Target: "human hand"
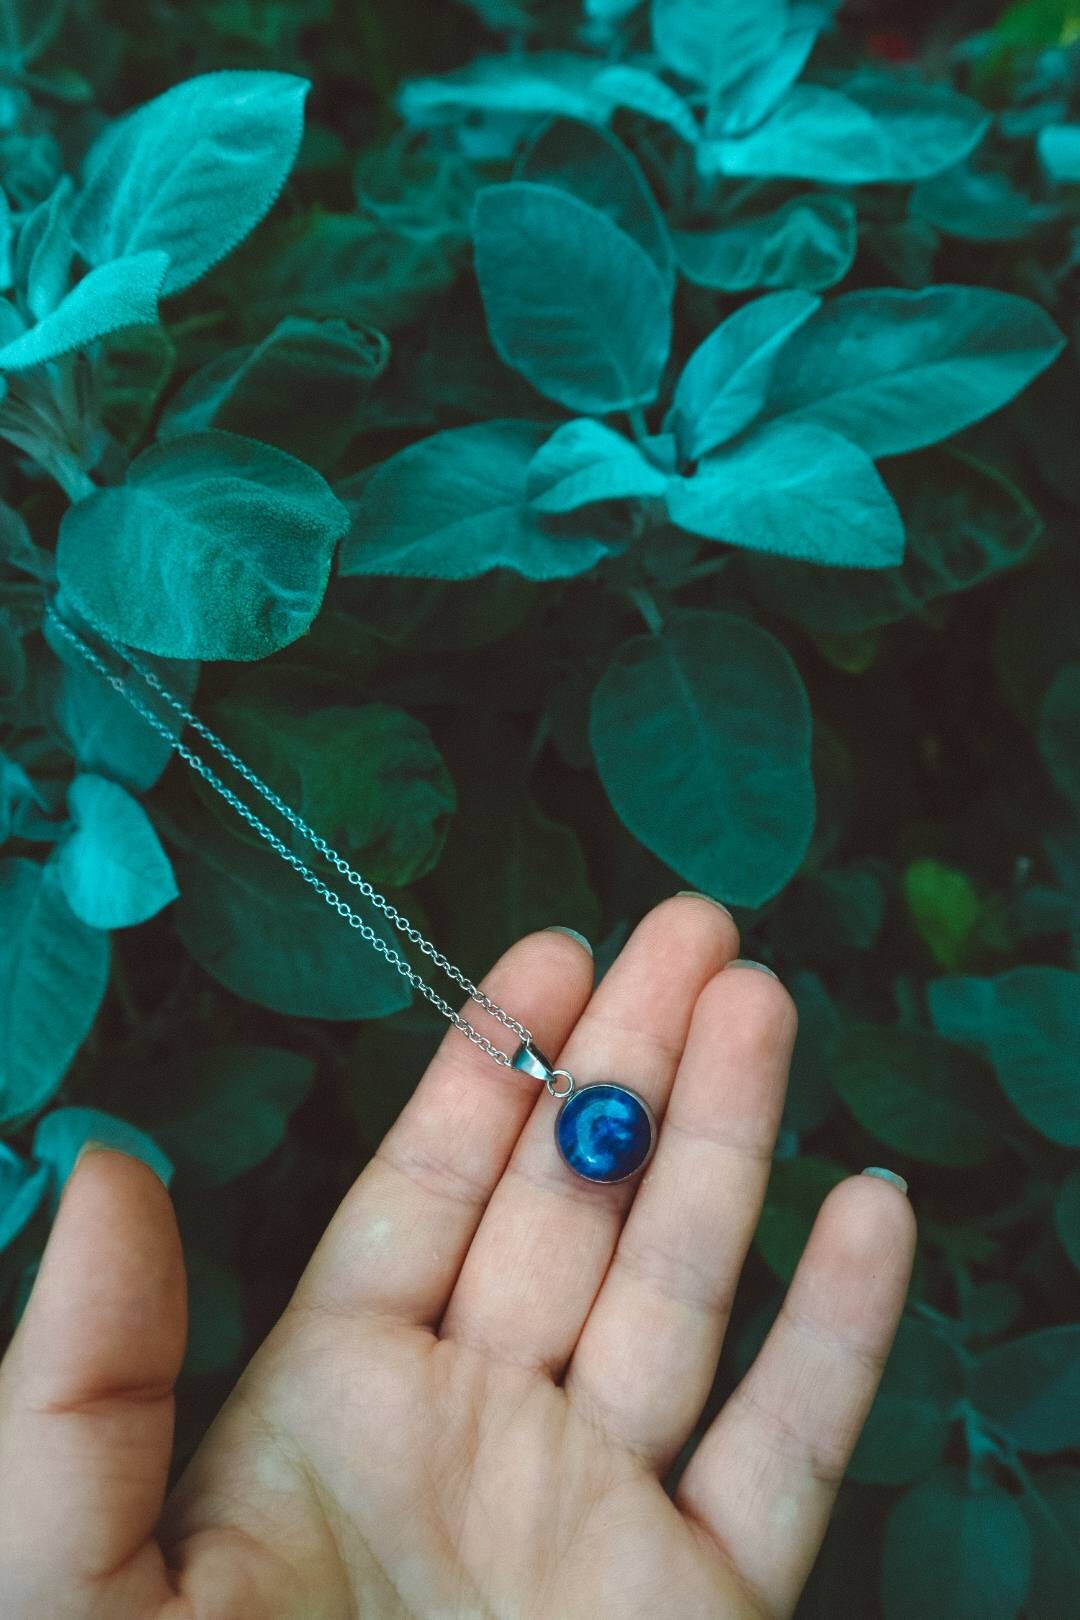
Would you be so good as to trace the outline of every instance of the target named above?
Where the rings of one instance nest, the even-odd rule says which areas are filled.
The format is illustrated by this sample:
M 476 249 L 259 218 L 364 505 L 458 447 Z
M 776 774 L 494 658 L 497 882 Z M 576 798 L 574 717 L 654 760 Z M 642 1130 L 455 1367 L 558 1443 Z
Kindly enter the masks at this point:
M 337 1620 L 340 1616 L 562 1620 L 749 1620 L 790 1615 L 818 1550 L 840 1479 L 878 1383 L 908 1288 L 916 1228 L 908 1199 L 879 1178 L 852 1176 L 827 1195 L 781 1312 L 754 1364 L 708 1429 L 671 1495 L 662 1480 L 693 1430 L 711 1386 L 737 1280 L 762 1204 L 796 1022 L 790 997 L 770 974 L 736 965 L 737 932 L 722 908 L 689 895 L 664 902 L 645 917 L 594 994 L 587 952 L 557 930 L 525 937 L 495 966 L 484 987 L 534 1030 L 537 1044 L 586 1082 L 616 1078 L 644 1094 L 662 1121 L 656 1154 L 640 1180 L 608 1187 L 579 1182 L 561 1163 L 552 1137 L 555 1105 L 527 1076 L 500 1068 L 450 1031 L 412 1098 L 336 1214 L 280 1320 L 245 1372 L 169 1501 L 164 1502 L 185 1321 L 184 1265 L 169 1197 L 151 1170 L 108 1149 L 87 1152 L 68 1182 L 35 1288 L 0 1373 L 0 1580 L 4 1620 Z

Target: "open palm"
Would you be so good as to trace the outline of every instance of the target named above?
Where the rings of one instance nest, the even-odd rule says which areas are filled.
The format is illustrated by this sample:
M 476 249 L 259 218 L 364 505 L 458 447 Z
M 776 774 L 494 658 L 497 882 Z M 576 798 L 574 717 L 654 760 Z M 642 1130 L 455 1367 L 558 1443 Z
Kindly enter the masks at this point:
M 760 1213 L 796 1022 L 789 996 L 769 974 L 735 964 L 736 929 L 722 909 L 689 895 L 665 902 L 643 920 L 594 994 L 588 953 L 559 931 L 519 941 L 484 983 L 582 1083 L 613 1078 L 640 1090 L 663 1120 L 656 1155 L 640 1182 L 607 1187 L 580 1182 L 561 1163 L 552 1138 L 555 1104 L 525 1076 L 498 1068 L 451 1030 L 408 1105 L 332 1221 L 283 1317 L 247 1369 L 172 1497 L 163 1506 L 185 1315 L 183 1264 L 168 1195 L 144 1165 L 106 1150 L 87 1153 L 69 1182 L 31 1300 L 0 1373 L 0 1584 L 8 1620 L 336 1620 L 340 1617 L 749 1617 L 790 1615 L 820 1544 L 836 1489 L 880 1377 L 907 1289 L 915 1239 L 909 1202 L 882 1179 L 852 1176 L 826 1198 L 782 1311 L 751 1370 L 708 1429 L 671 1495 L 662 1482 L 697 1421 L 711 1386 L 738 1275 Z

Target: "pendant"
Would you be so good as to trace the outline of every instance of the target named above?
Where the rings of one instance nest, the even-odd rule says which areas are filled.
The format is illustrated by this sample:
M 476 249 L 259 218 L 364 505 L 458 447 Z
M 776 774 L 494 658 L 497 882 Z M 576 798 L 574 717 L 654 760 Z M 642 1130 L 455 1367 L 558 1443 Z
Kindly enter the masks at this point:
M 513 1059 L 512 1067 L 543 1081 L 551 1095 L 561 1103 L 554 1125 L 555 1143 L 566 1166 L 578 1176 L 594 1183 L 613 1184 L 627 1179 L 644 1169 L 656 1147 L 657 1129 L 655 1116 L 643 1098 L 630 1088 L 610 1081 L 578 1086 L 568 1071 L 553 1068 L 536 1048 L 522 1045 Z

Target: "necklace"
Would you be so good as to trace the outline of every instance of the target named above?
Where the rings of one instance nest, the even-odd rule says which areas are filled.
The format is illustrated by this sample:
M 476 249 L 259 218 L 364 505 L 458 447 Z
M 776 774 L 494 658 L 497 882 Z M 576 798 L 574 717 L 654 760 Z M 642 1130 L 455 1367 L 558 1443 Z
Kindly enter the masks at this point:
M 554 1124 L 555 1143 L 564 1162 L 574 1174 L 593 1183 L 616 1183 L 642 1171 L 656 1146 L 657 1126 L 651 1108 L 637 1092 L 613 1081 L 579 1085 L 568 1070 L 553 1066 L 536 1045 L 530 1030 L 479 988 L 287 804 L 131 652 L 95 625 L 95 633 L 183 723 L 195 732 L 230 767 L 326 861 L 428 959 L 519 1042 L 512 1054 L 499 1046 L 456 1009 L 328 883 L 298 855 L 222 779 L 206 759 L 182 742 L 179 735 L 117 669 L 113 669 L 49 603 L 45 612 L 52 625 L 81 656 L 251 828 L 369 944 L 461 1033 L 498 1065 L 518 1071 L 542 1083 L 559 1105 Z

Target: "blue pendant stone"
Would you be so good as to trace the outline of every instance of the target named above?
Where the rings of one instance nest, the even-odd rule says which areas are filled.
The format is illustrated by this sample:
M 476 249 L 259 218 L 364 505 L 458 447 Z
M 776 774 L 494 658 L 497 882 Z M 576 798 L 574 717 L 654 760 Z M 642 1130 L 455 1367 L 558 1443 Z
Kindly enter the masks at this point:
M 573 1172 L 591 1181 L 609 1183 L 621 1181 L 641 1169 L 651 1154 L 655 1138 L 655 1122 L 651 1111 L 642 1099 L 626 1088 L 615 1084 L 602 1083 L 585 1086 L 575 1092 L 561 1107 L 555 1123 L 556 1142 L 563 1159 Z

